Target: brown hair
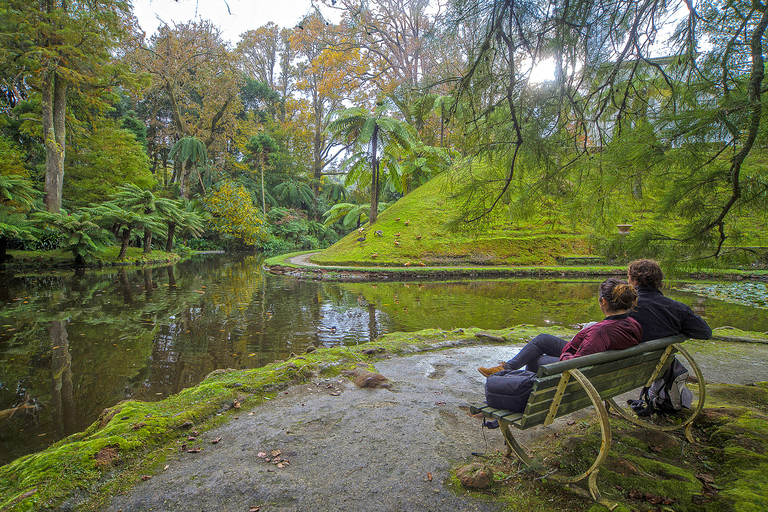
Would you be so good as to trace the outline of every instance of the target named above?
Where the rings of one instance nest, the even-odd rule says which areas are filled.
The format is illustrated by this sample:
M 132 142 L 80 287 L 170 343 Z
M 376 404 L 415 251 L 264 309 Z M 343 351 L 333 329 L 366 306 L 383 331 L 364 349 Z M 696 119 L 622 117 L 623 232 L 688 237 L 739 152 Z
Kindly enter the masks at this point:
M 630 285 L 625 281 L 615 278 L 609 278 L 600 285 L 599 295 L 608 303 L 609 310 L 613 311 L 628 310 L 634 307 L 637 303 L 638 295 L 634 287 Z
M 636 286 L 646 286 L 660 288 L 663 277 L 663 273 L 658 263 L 655 260 L 641 259 L 630 263 L 628 269 L 628 277 L 632 278 Z

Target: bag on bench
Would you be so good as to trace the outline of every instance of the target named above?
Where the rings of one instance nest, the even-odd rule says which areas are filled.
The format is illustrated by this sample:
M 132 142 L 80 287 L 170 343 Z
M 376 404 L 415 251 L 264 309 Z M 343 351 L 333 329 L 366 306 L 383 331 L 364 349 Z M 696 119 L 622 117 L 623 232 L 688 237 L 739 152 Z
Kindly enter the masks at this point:
M 504 409 L 514 412 L 523 412 L 525 408 L 537 374 L 524 370 L 503 370 L 488 377 L 485 385 L 486 405 L 499 409 Z

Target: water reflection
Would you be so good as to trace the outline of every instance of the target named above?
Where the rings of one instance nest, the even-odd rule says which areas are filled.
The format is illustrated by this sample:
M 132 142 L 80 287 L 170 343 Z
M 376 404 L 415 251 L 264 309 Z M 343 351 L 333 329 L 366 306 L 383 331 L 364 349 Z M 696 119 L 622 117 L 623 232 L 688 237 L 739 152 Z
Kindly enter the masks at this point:
M 215 369 L 258 367 L 314 346 L 353 345 L 375 339 L 392 330 L 411 331 L 427 328 L 451 329 L 475 326 L 492 330 L 519 324 L 576 324 L 601 317 L 595 298 L 598 280 L 515 280 L 403 283 L 320 283 L 264 274 L 256 257 L 201 256 L 174 266 L 137 269 L 124 268 L 76 273 L 61 271 L 15 274 L 0 273 L 0 463 L 43 448 L 69 434 L 83 430 L 97 419 L 102 410 L 126 399 L 158 400 L 199 382 Z M 714 326 L 727 324 L 749 330 L 768 331 L 764 311 L 673 292 L 672 296 L 695 307 Z

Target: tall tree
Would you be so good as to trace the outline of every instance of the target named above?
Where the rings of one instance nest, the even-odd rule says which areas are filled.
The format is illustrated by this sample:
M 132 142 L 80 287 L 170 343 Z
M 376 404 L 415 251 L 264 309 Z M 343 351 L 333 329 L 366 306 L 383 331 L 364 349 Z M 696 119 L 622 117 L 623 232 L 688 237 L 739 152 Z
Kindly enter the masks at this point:
M 433 75 L 431 68 L 439 62 L 439 57 L 433 53 L 431 43 L 437 39 L 443 6 L 440 2 L 425 0 L 373 0 L 365 2 L 354 0 L 323 0 L 326 7 L 343 11 L 347 27 L 354 37 L 337 42 L 340 48 L 359 48 L 369 65 L 358 78 L 362 81 L 371 83 L 384 95 L 390 96 L 399 88 L 414 89 L 423 85 L 424 77 Z
M 25 81 L 40 97 L 42 134 L 45 150 L 45 190 L 44 201 L 48 211 L 57 212 L 61 208 L 67 138 L 66 133 L 67 100 L 74 94 L 83 93 L 83 98 L 99 106 L 109 87 L 115 84 L 119 76 L 124 84 L 128 82 L 124 67 L 114 61 L 111 53 L 125 34 L 130 20 L 130 3 L 122 0 L 89 0 L 74 2 L 66 0 L 1 0 L 0 5 L 0 45 L 4 50 L 0 57 L 2 67 L 14 69 L 25 76 Z
M 271 155 L 277 152 L 279 148 L 277 144 L 269 134 L 262 132 L 256 136 L 252 137 L 247 145 L 247 149 L 251 151 L 253 155 L 253 159 L 260 168 L 261 178 L 262 212 L 266 213 L 265 187 L 264 180 L 264 170 L 269 161 Z
M 386 160 L 391 171 L 398 168 L 398 152 L 412 147 L 413 139 L 405 124 L 393 118 L 386 116 L 387 110 L 387 105 L 380 105 L 372 113 L 360 107 L 350 108 L 336 113 L 328 127 L 329 131 L 343 137 L 345 141 L 362 150 L 352 155 L 353 169 L 363 169 L 363 161 L 369 164 L 370 173 L 365 176 L 370 176 L 371 198 L 369 221 L 371 225 L 376 222 L 378 214 L 378 204 L 382 161 Z M 393 175 L 394 181 L 398 181 Z
M 275 74 L 277 70 L 282 41 L 280 35 L 280 28 L 275 24 L 271 22 L 255 30 L 250 30 L 242 34 L 237 45 L 237 52 L 241 54 L 243 58 L 242 62 L 243 70 L 248 76 L 265 83 L 272 89 L 277 89 Z
M 647 255 L 659 250 L 676 259 L 721 256 L 728 241 L 738 237 L 736 210 L 764 205 L 768 181 L 755 152 L 765 139 L 764 39 L 768 25 L 768 9 L 762 2 L 740 1 L 701 2 L 654 0 L 635 2 L 581 0 L 565 3 L 469 0 L 453 2 L 452 17 L 459 23 L 483 24 L 482 38 L 470 47 L 468 65 L 461 79 L 461 100 L 467 107 L 473 129 L 468 140 L 489 164 L 487 173 L 475 173 L 459 187 L 466 202 L 464 221 L 482 220 L 496 207 L 507 202 L 517 177 L 516 195 L 531 205 L 553 189 L 547 185 L 577 178 L 577 188 L 593 193 L 582 202 L 602 205 L 609 218 L 617 213 L 610 205 L 622 191 L 604 178 L 621 174 L 624 184 L 636 184 L 638 169 L 657 180 L 659 203 L 653 214 L 659 222 L 649 223 L 628 239 Z M 549 58 L 555 63 L 554 83 L 534 88 L 529 80 L 534 66 Z M 671 37 L 662 43 L 662 31 L 671 28 Z M 667 48 L 663 59 L 657 53 L 660 46 Z M 700 51 L 705 41 L 712 45 L 704 52 Z
M 359 90 L 355 96 L 354 82 L 349 78 L 358 74 L 366 67 L 357 51 L 344 51 L 337 44 L 342 36 L 338 27 L 327 23 L 317 10 L 301 22 L 297 30 L 292 31 L 291 46 L 301 60 L 297 66 L 297 88 L 307 100 L 308 108 L 302 117 L 311 138 L 311 181 L 315 195 L 315 204 L 319 194 L 319 186 L 326 168 L 341 152 L 341 148 L 335 147 L 330 141 L 326 130 L 329 114 L 342 108 L 344 100 L 362 100 Z
M 209 21 L 203 21 L 161 26 L 148 42 L 129 49 L 127 56 L 137 70 L 149 73 L 152 77 L 152 86 L 147 93 L 152 97 L 159 96 L 165 99 L 173 128 L 173 139 L 177 140 L 191 136 L 202 141 L 212 161 L 222 161 L 237 128 L 236 113 L 241 110 L 239 94 L 242 75 L 237 68 L 237 59 L 229 44 L 222 39 L 220 30 Z M 174 176 L 184 185 L 183 168 Z M 185 190 L 183 195 L 189 198 L 189 191 Z

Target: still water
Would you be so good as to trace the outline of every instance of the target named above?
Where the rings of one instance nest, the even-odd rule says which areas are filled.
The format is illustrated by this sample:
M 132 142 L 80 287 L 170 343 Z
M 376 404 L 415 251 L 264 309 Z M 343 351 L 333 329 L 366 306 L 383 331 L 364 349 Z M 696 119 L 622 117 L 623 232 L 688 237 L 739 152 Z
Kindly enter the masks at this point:
M 57 271 L 0 274 L 0 464 L 41 449 L 70 434 L 81 431 L 97 419 L 102 410 L 124 399 L 158 400 L 196 384 L 214 369 L 258 367 L 313 346 L 354 345 L 374 340 L 386 332 L 473 327 L 499 329 L 518 324 L 569 325 L 602 318 L 595 299 L 598 280 L 541 280 L 525 279 L 367 283 L 327 283 L 307 281 L 264 273 L 259 257 L 214 255 L 201 255 L 177 265 L 142 269 L 130 268 L 83 272 Z M 747 330 L 768 331 L 765 310 L 668 290 L 667 294 L 690 305 L 714 327 L 728 325 Z

